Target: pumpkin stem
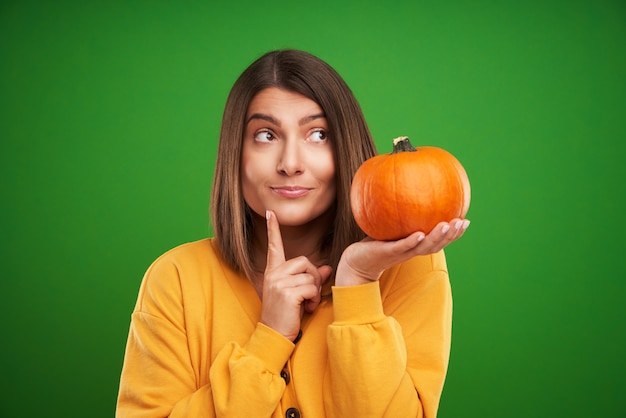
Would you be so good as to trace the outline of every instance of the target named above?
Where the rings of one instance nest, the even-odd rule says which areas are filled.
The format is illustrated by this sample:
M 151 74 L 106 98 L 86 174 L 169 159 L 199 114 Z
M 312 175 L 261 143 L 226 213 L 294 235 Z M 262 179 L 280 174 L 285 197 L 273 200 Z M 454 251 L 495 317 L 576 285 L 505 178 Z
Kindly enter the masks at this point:
M 393 140 L 393 150 L 392 154 L 395 154 L 401 152 L 416 152 L 417 150 L 410 142 L 408 137 L 406 136 L 400 136 L 402 137 L 398 137 Z

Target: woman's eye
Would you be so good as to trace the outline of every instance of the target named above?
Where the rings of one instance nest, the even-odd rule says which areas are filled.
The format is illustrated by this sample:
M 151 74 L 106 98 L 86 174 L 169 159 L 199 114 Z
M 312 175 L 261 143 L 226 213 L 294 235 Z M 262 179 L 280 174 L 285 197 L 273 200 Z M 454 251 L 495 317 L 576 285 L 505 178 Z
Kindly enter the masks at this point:
M 254 136 L 254 140 L 258 142 L 269 142 L 274 141 L 275 137 L 272 132 L 268 131 L 258 131 Z
M 316 130 L 311 134 L 310 139 L 315 142 L 326 142 L 327 140 L 327 134 L 325 130 Z

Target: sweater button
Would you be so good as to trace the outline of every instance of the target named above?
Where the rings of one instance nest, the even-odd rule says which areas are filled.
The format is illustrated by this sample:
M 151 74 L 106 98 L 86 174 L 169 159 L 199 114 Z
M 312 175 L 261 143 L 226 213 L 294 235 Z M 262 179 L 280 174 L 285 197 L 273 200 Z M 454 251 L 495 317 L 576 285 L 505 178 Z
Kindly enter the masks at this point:
M 300 418 L 300 414 L 297 408 L 289 408 L 286 412 L 286 418 Z
M 285 369 L 284 369 L 280 372 L 280 376 L 284 379 L 285 383 L 285 384 L 289 384 L 290 380 L 290 376 L 287 370 Z

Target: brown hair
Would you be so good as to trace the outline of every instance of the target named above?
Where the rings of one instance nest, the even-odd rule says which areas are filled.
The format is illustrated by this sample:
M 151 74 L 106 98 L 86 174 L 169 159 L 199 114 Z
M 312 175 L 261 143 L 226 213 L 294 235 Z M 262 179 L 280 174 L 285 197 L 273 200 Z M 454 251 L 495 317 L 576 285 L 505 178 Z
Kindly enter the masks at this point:
M 240 76 L 233 86 L 227 100 L 222 121 L 211 201 L 211 216 L 216 243 L 225 261 L 235 270 L 243 273 L 250 278 L 253 272 L 251 241 L 253 222 L 250 208 L 244 201 L 240 179 L 241 157 L 246 112 L 252 99 L 261 91 L 270 87 L 276 87 L 301 94 L 318 103 L 324 112 L 327 120 L 335 161 L 335 178 L 337 195 L 334 207 L 334 223 L 330 226 L 324 248 L 329 255 L 328 262 L 335 270 L 343 250 L 352 243 L 365 237 L 355 222 L 350 209 L 349 193 L 352 179 L 358 167 L 376 153 L 375 146 L 360 107 L 348 86 L 335 70 L 322 60 L 306 52 L 295 50 L 277 50 L 265 54 L 252 63 Z

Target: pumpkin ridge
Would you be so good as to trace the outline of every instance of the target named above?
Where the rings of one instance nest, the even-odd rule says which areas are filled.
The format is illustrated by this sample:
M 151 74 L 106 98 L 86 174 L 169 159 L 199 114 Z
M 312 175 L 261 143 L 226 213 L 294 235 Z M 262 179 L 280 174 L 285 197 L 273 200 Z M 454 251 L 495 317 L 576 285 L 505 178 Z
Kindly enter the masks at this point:
M 456 193 L 457 193 L 461 196 L 460 203 L 453 215 L 455 217 L 464 218 L 469 208 L 470 187 L 465 170 L 455 157 L 451 156 L 452 157 L 445 160 L 447 167 L 444 167 L 444 170 L 447 174 L 446 178 L 449 188 L 454 187 Z
M 361 198 L 362 204 L 363 209 L 362 210 L 365 221 L 367 225 L 375 224 L 376 215 L 374 214 L 372 217 L 372 208 L 369 202 L 372 198 L 372 190 L 376 185 L 374 182 L 375 178 L 368 178 L 364 184 L 364 191 Z M 376 167 L 375 161 L 371 164 Z M 369 232 L 364 231 L 369 237 Z
M 448 182 L 448 187 L 454 187 L 455 191 L 460 194 L 464 197 L 464 193 L 460 186 L 461 179 L 458 170 L 455 166 L 454 161 L 446 161 L 450 168 L 447 172 Z M 461 213 L 463 209 L 461 205 L 455 209 L 454 217 L 459 217 L 460 219 L 463 215 Z
M 406 227 L 405 224 L 405 217 L 403 216 L 399 207 L 398 199 L 393 199 L 393 206 L 395 213 L 392 219 L 396 219 L 399 223 L 398 228 L 402 231 L 404 231 Z M 399 178 L 402 178 L 398 174 L 399 169 L 396 163 L 396 158 L 389 158 L 392 165 L 392 170 L 393 174 L 392 185 L 392 190 L 393 196 L 397 196 L 398 185 L 397 183 Z

